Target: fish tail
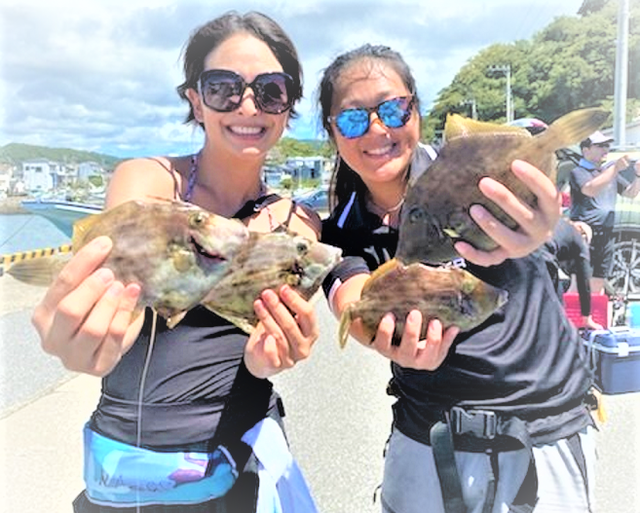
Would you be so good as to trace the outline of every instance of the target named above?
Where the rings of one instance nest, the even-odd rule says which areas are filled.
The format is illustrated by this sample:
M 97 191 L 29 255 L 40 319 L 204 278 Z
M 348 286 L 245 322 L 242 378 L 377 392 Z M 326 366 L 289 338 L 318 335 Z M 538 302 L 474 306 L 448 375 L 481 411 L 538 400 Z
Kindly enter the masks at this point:
M 45 287 L 50 285 L 63 267 L 70 258 L 68 254 L 63 257 L 55 255 L 48 257 L 43 257 L 19 261 L 10 266 L 5 272 L 19 281 L 30 285 L 41 286 Z
M 541 145 L 547 146 L 556 150 L 579 142 L 585 139 L 594 132 L 599 129 L 608 118 L 609 114 L 606 110 L 599 108 L 587 108 L 573 111 L 561 117 L 552 123 L 547 130 L 535 137 Z
M 340 348 L 343 349 L 346 345 L 349 335 L 349 330 L 351 323 L 353 319 L 352 314 L 352 310 L 351 305 L 347 305 L 341 316 L 339 326 L 339 340 Z

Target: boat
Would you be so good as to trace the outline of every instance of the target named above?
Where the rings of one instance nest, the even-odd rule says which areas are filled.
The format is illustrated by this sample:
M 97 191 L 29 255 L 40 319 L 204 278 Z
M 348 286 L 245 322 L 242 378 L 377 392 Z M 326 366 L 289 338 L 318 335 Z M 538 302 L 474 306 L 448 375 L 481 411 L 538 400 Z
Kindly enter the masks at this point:
M 73 227 L 74 223 L 88 215 L 100 213 L 103 209 L 103 205 L 99 203 L 87 203 L 50 199 L 35 199 L 22 201 L 21 206 L 29 212 L 46 218 L 68 237 L 72 237 Z

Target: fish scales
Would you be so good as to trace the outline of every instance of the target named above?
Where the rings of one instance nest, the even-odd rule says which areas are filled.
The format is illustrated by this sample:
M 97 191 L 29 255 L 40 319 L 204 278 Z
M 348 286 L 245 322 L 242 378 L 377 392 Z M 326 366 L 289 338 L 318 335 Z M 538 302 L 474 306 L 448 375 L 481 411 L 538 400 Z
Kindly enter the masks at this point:
M 349 327 L 354 319 L 360 319 L 366 334 L 373 340 L 381 319 L 386 313 L 391 312 L 396 320 L 394 343 L 398 343 L 400 336 L 403 332 L 406 316 L 413 310 L 419 310 L 423 317 L 421 338 L 425 338 L 428 321 L 432 319 L 439 319 L 445 327 L 456 326 L 465 331 L 472 329 L 483 322 L 507 301 L 507 293 L 480 280 L 465 270 L 454 268 L 437 268 L 418 263 L 414 263 L 407 266 L 395 259 L 386 263 L 373 273 L 363 288 L 360 300 L 347 306 L 341 318 L 339 338 L 342 348 L 346 344 Z
M 137 308 L 152 307 L 173 326 L 183 317 L 185 312 L 200 302 L 217 282 L 224 276 L 238 250 L 249 240 L 250 232 L 240 221 L 216 215 L 191 204 L 175 201 L 147 201 L 131 200 L 99 214 L 86 217 L 74 224 L 72 247 L 76 251 L 98 236 L 106 235 L 112 239 L 113 247 L 103 265 L 113 271 L 116 279 L 125 283 L 138 283 L 142 289 Z M 46 286 L 55 278 L 71 256 L 64 258 L 44 258 L 21 262 L 8 269 L 7 273 L 24 282 Z
M 458 241 L 465 241 L 477 248 L 488 251 L 497 248 L 496 243 L 482 231 L 469 215 L 469 208 L 474 204 L 481 204 L 509 228 L 516 229 L 518 224 L 496 204 L 486 198 L 480 191 L 478 185 L 481 178 L 488 176 L 503 184 L 525 203 L 535 207 L 537 198 L 511 171 L 511 163 L 517 159 L 531 163 L 554 180 L 556 167 L 555 151 L 585 138 L 599 128 L 608 116 L 606 111 L 594 108 L 571 112 L 552 123 L 546 131 L 533 137 L 523 128 L 469 120 L 457 115 L 448 116 L 445 128 L 445 143 L 438 157 L 426 171 L 410 184 L 401 214 L 397 258 L 406 264 L 413 262 L 444 263 L 458 256 L 453 244 Z
M 235 324 L 246 332 L 251 333 L 258 321 L 252 305 L 264 289 L 278 290 L 282 285 L 289 285 L 306 299 L 310 299 L 319 288 L 324 278 L 341 258 L 341 249 L 284 231 L 268 233 L 252 233 L 249 241 L 236 256 L 232 266 L 202 302 L 206 307 Z

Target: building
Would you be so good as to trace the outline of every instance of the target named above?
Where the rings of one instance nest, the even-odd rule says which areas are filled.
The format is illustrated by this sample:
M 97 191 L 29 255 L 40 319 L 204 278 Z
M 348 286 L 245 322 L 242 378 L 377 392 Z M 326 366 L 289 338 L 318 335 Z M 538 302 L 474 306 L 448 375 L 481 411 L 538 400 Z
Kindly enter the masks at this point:
M 49 191 L 56 188 L 61 183 L 61 178 L 64 174 L 63 170 L 63 166 L 59 163 L 45 159 L 34 159 L 22 162 L 22 176 L 26 191 L 31 192 L 40 192 Z
M 637 117 L 627 124 L 625 130 L 625 148 L 631 148 L 636 147 L 640 148 L 640 117 Z M 612 127 L 607 129 L 601 130 L 604 135 L 610 137 L 614 137 L 614 132 Z

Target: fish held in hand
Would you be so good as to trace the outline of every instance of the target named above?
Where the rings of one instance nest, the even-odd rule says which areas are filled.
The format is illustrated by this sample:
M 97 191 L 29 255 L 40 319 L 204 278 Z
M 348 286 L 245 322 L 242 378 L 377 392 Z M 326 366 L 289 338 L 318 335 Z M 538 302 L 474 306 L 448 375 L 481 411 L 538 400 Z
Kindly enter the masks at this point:
M 258 321 L 253 304 L 263 290 L 270 289 L 277 291 L 283 285 L 288 285 L 308 301 L 313 296 L 330 270 L 341 260 L 341 250 L 333 246 L 310 240 L 305 237 L 284 231 L 261 233 L 252 232 L 250 239 L 237 254 L 231 267 L 224 278 L 220 280 L 203 301 L 204 306 L 233 323 L 247 333 L 251 333 Z
M 117 280 L 126 284 L 136 283 L 142 286 L 137 308 L 152 307 L 173 326 L 183 317 L 184 313 L 199 303 L 228 270 L 235 254 L 249 240 L 250 231 L 238 220 L 225 218 L 206 211 L 194 205 L 176 201 L 157 201 L 149 202 L 132 200 L 100 213 L 83 218 L 74 224 L 72 247 L 76 251 L 98 236 L 106 235 L 113 240 L 113 248 L 102 266 L 112 270 Z M 30 284 L 48 286 L 70 258 L 68 254 L 65 258 L 42 258 L 21 262 L 8 269 L 7 273 L 19 280 Z
M 419 263 L 405 265 L 394 258 L 380 267 L 370 276 L 363 288 L 360 300 L 348 305 L 341 315 L 339 330 L 339 339 L 341 347 L 345 347 L 349 334 L 349 328 L 354 319 L 360 319 L 366 334 L 372 341 L 375 336 L 380 322 L 384 315 L 390 312 L 395 316 L 394 344 L 398 344 L 403 331 L 407 315 L 413 310 L 419 310 L 422 314 L 421 340 L 425 338 L 429 320 L 439 319 L 445 328 L 456 325 L 462 331 L 468 331 L 483 323 L 486 319 L 507 301 L 507 292 L 483 282 L 464 269 L 454 268 L 432 267 Z
M 498 246 L 470 217 L 469 208 L 475 204 L 481 204 L 501 222 L 512 229 L 517 229 L 517 223 L 496 204 L 485 197 L 477 186 L 481 178 L 490 177 L 503 184 L 524 203 L 536 207 L 537 198 L 524 183 L 513 174 L 510 164 L 517 159 L 530 163 L 555 181 L 556 164 L 555 151 L 584 139 L 600 127 L 608 115 L 606 111 L 595 108 L 574 111 L 558 119 L 543 132 L 533 136 L 524 128 L 477 121 L 454 114 L 448 116 L 445 126 L 445 143 L 439 155 L 429 168 L 409 186 L 401 215 L 398 246 L 396 257 L 406 263 L 422 261 L 435 264 L 447 262 L 458 256 L 453 244 L 458 241 L 466 241 L 478 249 L 489 251 Z

